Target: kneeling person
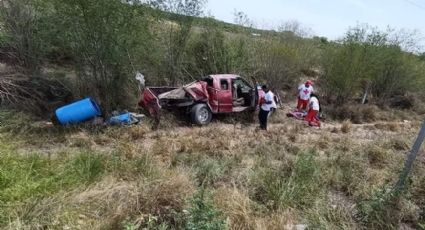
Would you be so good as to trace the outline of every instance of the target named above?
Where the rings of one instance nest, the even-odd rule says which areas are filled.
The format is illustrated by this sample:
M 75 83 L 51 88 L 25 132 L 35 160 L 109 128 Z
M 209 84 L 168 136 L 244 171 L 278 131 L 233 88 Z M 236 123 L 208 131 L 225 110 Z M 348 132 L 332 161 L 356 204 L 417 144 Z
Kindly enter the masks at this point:
M 309 110 L 306 116 L 305 115 L 305 120 L 307 121 L 310 126 L 316 126 L 320 127 L 321 125 L 320 120 L 317 118 L 320 111 L 320 103 L 318 98 L 317 95 L 316 95 L 312 93 L 310 96 L 309 103 Z

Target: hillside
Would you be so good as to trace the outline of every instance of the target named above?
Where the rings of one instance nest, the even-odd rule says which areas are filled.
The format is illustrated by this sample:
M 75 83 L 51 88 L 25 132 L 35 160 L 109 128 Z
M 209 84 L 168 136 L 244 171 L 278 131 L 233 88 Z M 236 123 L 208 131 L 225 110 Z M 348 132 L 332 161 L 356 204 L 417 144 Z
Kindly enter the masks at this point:
M 407 35 L 393 30 L 381 31 L 371 26 L 358 25 L 348 30 L 339 42 L 330 42 L 325 38 L 309 38 L 298 36 L 296 31 L 278 32 L 248 28 L 198 16 L 199 12 L 189 7 L 183 9 L 186 16 L 147 7 L 127 4 L 117 0 L 71 1 L 67 0 L 4 0 L 0 6 L 0 228 L 11 229 L 419 229 L 425 228 L 425 156 L 421 153 L 414 165 L 405 190 L 395 194 L 393 189 L 425 114 L 425 58 L 404 49 L 403 43 L 393 39 Z M 283 97 L 283 109 L 273 116 L 267 132 L 258 130 L 256 113 L 253 121 L 234 115 L 214 116 L 212 124 L 204 127 L 195 126 L 170 113 L 164 113 L 158 128 L 150 117 L 145 117 L 139 125 L 114 126 L 83 124 L 64 127 L 50 123 L 53 111 L 62 105 L 89 96 L 98 101 L 106 119 L 115 110 L 138 111 L 137 104 L 140 93 L 134 77 L 137 72 L 145 74 L 147 85 L 179 86 L 209 74 L 235 73 L 257 82 L 266 83 Z M 295 88 L 306 79 L 312 79 L 326 118 L 321 129 L 309 127 L 305 122 L 286 117 L 286 113 L 294 109 Z

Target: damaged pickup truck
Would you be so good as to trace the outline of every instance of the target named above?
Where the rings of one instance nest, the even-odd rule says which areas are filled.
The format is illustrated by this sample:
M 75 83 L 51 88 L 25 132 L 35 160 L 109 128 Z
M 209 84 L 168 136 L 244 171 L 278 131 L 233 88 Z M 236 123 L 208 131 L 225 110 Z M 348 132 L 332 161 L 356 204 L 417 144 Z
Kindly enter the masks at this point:
M 255 111 L 259 102 L 258 98 L 263 92 L 238 75 L 228 74 L 223 74 L 219 75 L 210 75 L 200 80 L 192 82 L 182 87 L 146 87 L 143 91 L 138 105 L 147 110 L 151 116 L 159 119 L 161 109 L 173 111 L 179 109 L 184 111 L 190 118 L 193 123 L 199 125 L 205 125 L 211 122 L 213 114 L 239 113 L 245 111 Z

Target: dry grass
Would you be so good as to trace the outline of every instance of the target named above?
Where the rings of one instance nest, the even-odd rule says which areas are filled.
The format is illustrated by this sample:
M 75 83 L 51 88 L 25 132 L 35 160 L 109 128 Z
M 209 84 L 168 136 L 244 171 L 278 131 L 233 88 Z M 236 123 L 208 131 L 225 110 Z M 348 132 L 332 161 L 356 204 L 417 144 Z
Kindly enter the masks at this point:
M 247 195 L 242 193 L 239 189 L 235 188 L 219 188 L 215 193 L 214 200 L 217 205 L 224 213 L 229 219 L 229 227 L 232 229 L 256 229 L 254 203 Z
M 335 149 L 345 152 L 348 152 L 353 149 L 353 141 L 346 137 L 343 138 L 337 138 L 333 140 L 334 143 L 338 143 L 335 145 Z
M 351 121 L 347 120 L 346 120 L 342 123 L 341 128 L 341 132 L 347 134 L 345 133 L 349 133 L 350 132 L 352 128 L 352 124 Z
M 307 128 L 302 121 L 275 116 L 267 133 L 255 130 L 255 124 L 236 127 L 232 124 L 214 123 L 205 127 L 189 127 L 163 123 L 158 130 L 151 130 L 150 124 L 127 127 L 113 127 L 100 131 L 76 130 L 65 134 L 66 141 L 56 142 L 63 139 L 52 139 L 44 145 L 39 145 L 40 140 L 28 142 L 18 136 L 12 143 L 0 138 L 1 148 L 6 143 L 21 152 L 28 151 L 29 146 L 43 152 L 41 147 L 61 145 L 60 153 L 56 149 L 51 150 L 52 158 L 59 157 L 81 149 L 87 149 L 103 156 L 104 172 L 98 179 L 81 184 L 70 190 L 62 190 L 37 198 L 32 198 L 13 210 L 7 210 L 9 219 L 1 225 L 20 229 L 35 226 L 41 228 L 59 228 L 68 227 L 102 229 L 135 228 L 157 229 L 164 226 L 169 229 L 184 228 L 190 214 L 186 211 L 191 205 L 192 196 L 201 190 L 212 191 L 215 209 L 222 212 L 230 229 L 293 229 L 304 224 L 313 229 L 362 228 L 369 225 L 359 220 L 356 216 L 365 215 L 377 222 L 373 215 L 359 210 L 359 205 L 372 199 L 374 191 L 392 183 L 403 164 L 403 156 L 399 152 L 407 150 L 417 131 L 418 123 L 387 123 L 381 122 L 376 125 L 355 125 L 347 121 L 343 123 L 327 123 L 325 128 L 319 130 Z M 398 217 L 412 223 L 420 223 L 417 207 L 422 205 L 424 186 L 415 181 L 412 188 L 413 197 L 401 202 L 406 214 Z M 418 165 L 413 179 L 424 182 L 425 167 Z
M 288 135 L 288 140 L 292 142 L 296 142 L 297 140 L 297 134 L 296 133 L 292 133 Z
M 388 123 L 379 123 L 375 124 L 375 127 L 380 130 L 395 132 L 399 131 L 400 129 L 400 124 L 395 122 L 392 122 Z
M 272 213 L 265 217 L 260 218 L 262 217 L 256 219 L 255 224 L 256 222 L 256 226 L 255 229 L 268 230 L 268 229 L 275 230 L 279 230 L 283 229 L 286 230 L 299 229 L 296 227 L 300 227 L 303 225 L 301 224 L 297 224 L 298 221 L 295 215 L 295 214 L 294 210 L 282 210 L 284 211 L 280 211 Z
M 409 145 L 404 138 L 400 137 L 399 138 L 395 138 L 391 140 L 388 144 L 388 146 L 391 146 L 394 150 L 399 151 L 406 151 L 410 149 L 410 147 Z
M 70 227 L 85 228 L 90 227 L 96 229 L 102 229 L 107 228 L 118 229 L 123 227 L 123 221 L 129 217 L 136 217 L 139 224 L 145 225 L 149 215 L 160 219 L 165 222 L 173 222 L 173 212 L 182 212 L 186 204 L 186 200 L 192 195 L 195 189 L 189 178 L 185 172 L 173 171 L 175 172 L 165 172 L 161 180 L 149 182 L 143 181 L 123 181 L 111 176 L 107 176 L 97 183 L 85 189 L 80 189 L 51 198 L 47 198 L 32 204 L 28 204 L 25 208 L 28 209 L 25 216 L 33 221 L 28 224 L 40 223 L 43 218 L 48 226 L 53 227 Z M 17 220 L 8 225 L 11 227 L 22 225 L 23 223 Z
M 317 148 L 323 150 L 327 149 L 332 145 L 331 140 L 329 136 L 322 136 L 317 142 L 316 144 Z
M 369 161 L 372 166 L 377 166 L 381 167 L 387 163 L 389 159 L 390 156 L 388 152 L 384 149 L 378 146 L 374 145 L 371 145 L 367 150 L 367 154 Z

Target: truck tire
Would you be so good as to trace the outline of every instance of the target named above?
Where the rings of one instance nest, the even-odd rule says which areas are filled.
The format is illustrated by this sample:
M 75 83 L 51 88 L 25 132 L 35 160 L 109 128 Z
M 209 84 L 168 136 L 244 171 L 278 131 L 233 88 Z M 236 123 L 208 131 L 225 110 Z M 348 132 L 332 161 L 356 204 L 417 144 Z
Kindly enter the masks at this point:
M 191 109 L 191 114 L 190 112 L 192 122 L 195 124 L 200 125 L 205 125 L 209 124 L 212 118 L 212 114 L 210 110 L 206 104 L 195 104 Z

